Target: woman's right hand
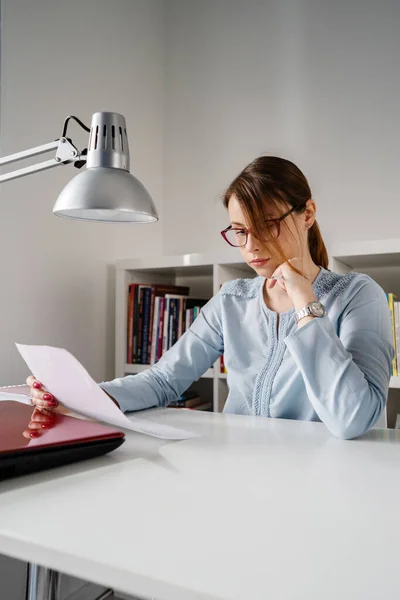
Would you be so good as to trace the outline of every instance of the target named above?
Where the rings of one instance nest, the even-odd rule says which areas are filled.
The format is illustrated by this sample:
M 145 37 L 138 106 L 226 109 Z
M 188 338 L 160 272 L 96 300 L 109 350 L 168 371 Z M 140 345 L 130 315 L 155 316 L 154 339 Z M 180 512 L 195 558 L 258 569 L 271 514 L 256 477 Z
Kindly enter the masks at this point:
M 30 392 L 32 400 L 32 404 L 41 409 L 45 409 L 56 412 L 60 413 L 67 414 L 71 412 L 56 399 L 53 395 L 49 393 L 41 383 L 31 374 L 26 381 L 27 385 L 31 388 Z

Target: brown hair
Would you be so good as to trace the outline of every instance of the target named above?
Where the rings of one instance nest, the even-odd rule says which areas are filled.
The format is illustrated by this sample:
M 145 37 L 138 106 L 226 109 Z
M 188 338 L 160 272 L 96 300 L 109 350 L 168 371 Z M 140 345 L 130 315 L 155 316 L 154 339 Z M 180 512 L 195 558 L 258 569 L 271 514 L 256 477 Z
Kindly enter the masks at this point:
M 284 254 L 277 238 L 268 235 L 265 225 L 265 221 L 268 217 L 268 208 L 272 205 L 277 206 L 281 205 L 293 207 L 296 213 L 301 214 L 305 209 L 306 202 L 312 197 L 311 190 L 306 177 L 295 164 L 286 159 L 270 156 L 261 156 L 246 166 L 230 185 L 223 196 L 223 206 L 228 209 L 229 199 L 234 195 L 237 199 L 249 221 L 258 239 L 265 240 L 274 248 L 277 254 L 286 261 L 288 258 Z M 308 245 L 312 260 L 318 266 L 328 269 L 328 254 L 318 225 L 316 220 L 308 232 Z M 282 227 L 287 226 L 284 219 L 281 223 Z

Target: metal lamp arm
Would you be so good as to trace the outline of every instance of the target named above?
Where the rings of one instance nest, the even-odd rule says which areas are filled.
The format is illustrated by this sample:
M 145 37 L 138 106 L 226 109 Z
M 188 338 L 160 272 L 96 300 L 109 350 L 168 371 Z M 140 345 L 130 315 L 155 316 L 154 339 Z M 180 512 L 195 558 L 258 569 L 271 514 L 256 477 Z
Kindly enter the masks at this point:
M 56 150 L 55 157 L 47 161 L 15 170 L 5 174 L 0 175 L 0 183 L 28 175 L 32 173 L 41 171 L 65 164 L 75 163 L 78 168 L 82 167 L 86 160 L 86 149 L 80 152 L 69 139 L 62 136 L 59 140 L 38 146 L 15 154 L 0 158 L 0 167 L 7 164 L 11 163 L 54 150 Z

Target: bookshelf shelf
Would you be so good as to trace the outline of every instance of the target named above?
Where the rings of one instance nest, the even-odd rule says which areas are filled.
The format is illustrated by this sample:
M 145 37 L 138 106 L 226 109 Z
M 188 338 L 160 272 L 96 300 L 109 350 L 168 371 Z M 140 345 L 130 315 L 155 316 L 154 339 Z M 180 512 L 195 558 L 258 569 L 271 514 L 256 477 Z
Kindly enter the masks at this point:
M 236 278 L 255 276 L 255 272 L 244 263 L 239 250 L 227 248 L 217 254 L 190 254 L 144 259 L 123 259 L 116 262 L 116 324 L 115 347 L 115 377 L 138 373 L 148 368 L 150 365 L 127 364 L 126 359 L 127 293 L 129 283 L 165 283 L 190 287 L 190 295 L 200 297 L 210 297 L 217 293 L 223 283 Z M 338 273 L 345 273 L 351 270 L 367 273 L 387 292 L 393 292 L 400 296 L 400 239 L 351 242 L 333 245 L 329 249 L 329 268 Z M 219 360 L 201 377 L 207 380 L 213 380 L 213 403 L 214 411 L 222 411 L 228 392 L 226 382 L 227 374 L 220 372 Z M 396 394 L 400 386 L 400 377 L 392 377 L 390 383 L 391 393 Z
M 391 377 L 390 382 L 390 388 L 395 389 L 400 389 L 400 377 L 398 376 L 396 377 Z
M 331 255 L 336 259 L 347 265 L 353 270 L 362 270 L 366 268 L 385 267 L 400 267 L 400 238 L 396 239 L 378 240 L 353 242 L 338 244 L 331 247 Z

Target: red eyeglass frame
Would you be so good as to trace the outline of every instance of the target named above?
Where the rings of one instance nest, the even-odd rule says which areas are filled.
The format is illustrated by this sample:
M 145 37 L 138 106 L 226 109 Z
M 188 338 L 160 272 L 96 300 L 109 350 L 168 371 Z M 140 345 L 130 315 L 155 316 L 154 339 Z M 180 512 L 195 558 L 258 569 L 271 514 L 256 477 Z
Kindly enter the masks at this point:
M 248 236 L 249 232 L 254 234 L 250 228 L 248 229 L 242 227 L 240 228 L 235 228 L 231 225 L 226 228 L 220 232 L 223 238 L 227 243 L 233 247 L 242 247 L 247 244 Z M 229 231 L 244 231 L 246 234 L 245 242 L 240 246 L 231 243 L 227 238 L 226 233 Z M 278 233 L 276 234 L 278 238 L 280 234 L 280 223 L 290 214 L 298 207 L 293 207 L 279 218 L 269 219 L 266 220 L 266 223 L 271 222 L 275 223 L 277 228 Z

